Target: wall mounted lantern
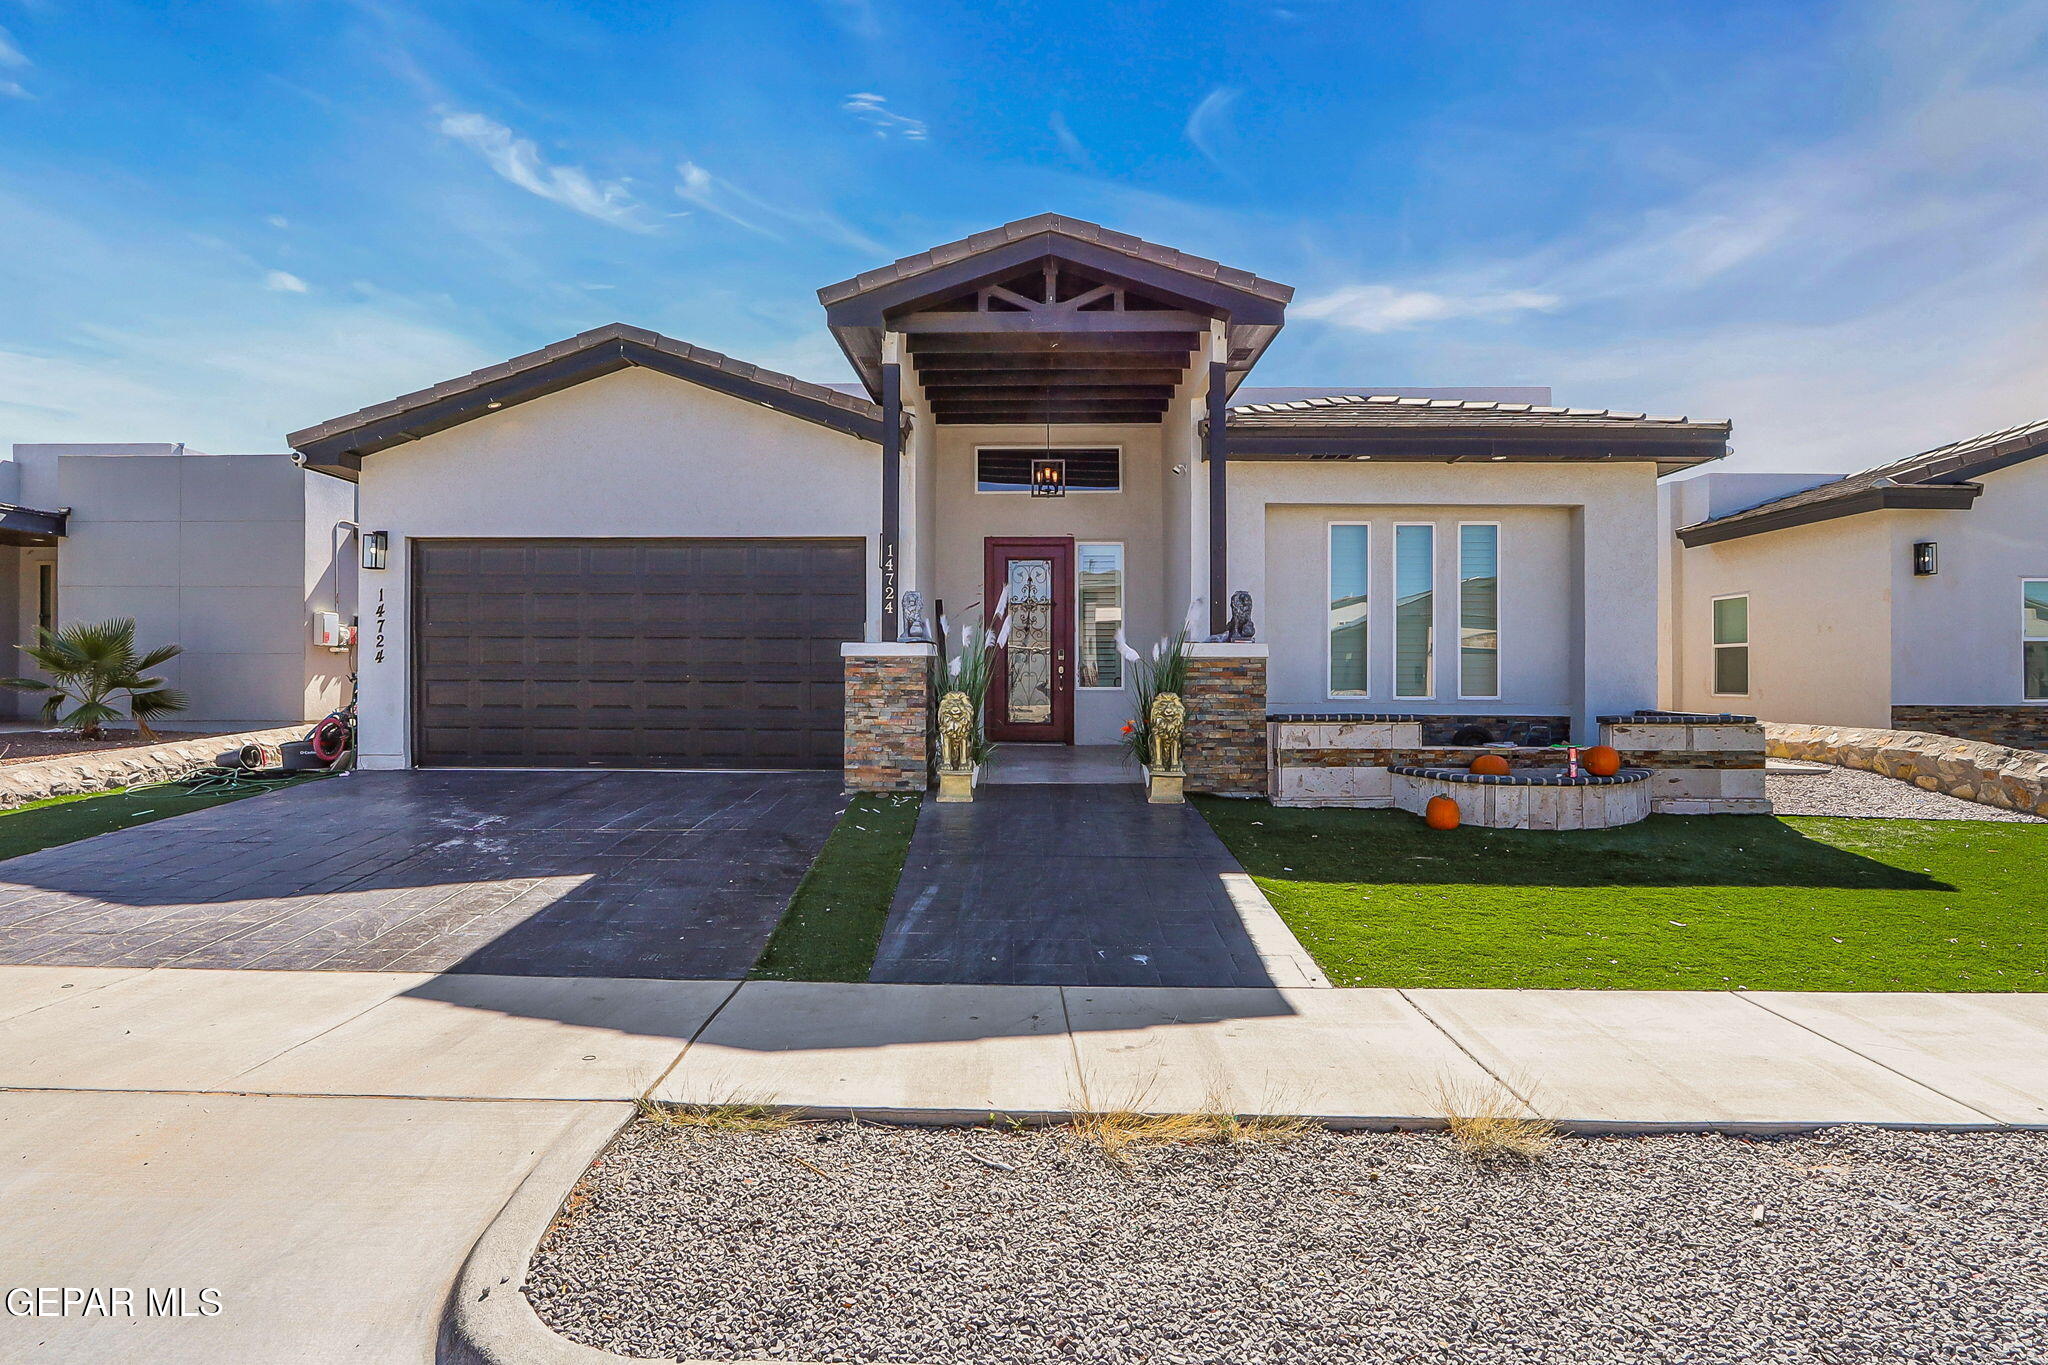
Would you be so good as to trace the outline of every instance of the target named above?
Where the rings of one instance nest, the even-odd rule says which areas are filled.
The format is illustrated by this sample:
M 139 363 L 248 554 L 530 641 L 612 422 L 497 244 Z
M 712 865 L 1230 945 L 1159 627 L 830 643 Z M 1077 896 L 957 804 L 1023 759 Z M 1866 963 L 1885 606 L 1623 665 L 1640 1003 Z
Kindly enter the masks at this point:
M 381 530 L 363 532 L 361 536 L 361 567 L 366 570 L 385 570 L 388 565 L 388 552 L 389 532 Z
M 1913 544 L 1913 573 L 1917 576 L 1931 576 L 1938 573 L 1938 542 L 1922 541 Z
M 1031 466 L 1031 492 L 1034 497 L 1064 497 L 1066 478 L 1066 460 L 1054 458 L 1035 458 Z

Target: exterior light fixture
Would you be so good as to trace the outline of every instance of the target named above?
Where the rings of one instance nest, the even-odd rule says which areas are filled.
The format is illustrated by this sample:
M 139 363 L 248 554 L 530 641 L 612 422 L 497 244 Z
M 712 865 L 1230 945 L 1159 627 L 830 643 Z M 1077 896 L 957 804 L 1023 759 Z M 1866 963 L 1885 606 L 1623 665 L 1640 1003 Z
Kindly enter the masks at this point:
M 1066 460 L 1054 458 L 1036 458 L 1031 463 L 1031 494 L 1035 497 L 1063 497 L 1066 490 Z
M 363 532 L 361 538 L 361 567 L 366 570 L 385 570 L 388 566 L 388 554 L 389 532 L 381 530 Z
M 1938 573 L 1938 542 L 1922 541 L 1913 544 L 1913 573 L 1917 576 L 1931 576 Z

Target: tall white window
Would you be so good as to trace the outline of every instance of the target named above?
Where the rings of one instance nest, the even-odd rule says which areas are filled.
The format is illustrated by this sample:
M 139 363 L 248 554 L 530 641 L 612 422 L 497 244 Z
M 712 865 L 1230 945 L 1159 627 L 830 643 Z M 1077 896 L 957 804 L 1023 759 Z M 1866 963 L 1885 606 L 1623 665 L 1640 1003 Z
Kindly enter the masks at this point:
M 1435 541 L 1433 524 L 1400 523 L 1394 527 L 1395 612 L 1395 696 L 1402 698 L 1427 698 L 1433 696 L 1434 578 Z
M 1749 691 L 1749 596 L 1733 595 L 1712 599 L 1713 692 L 1718 695 L 1746 696 Z
M 1466 523 L 1459 526 L 1459 696 L 1466 699 L 1497 699 L 1500 695 L 1499 666 L 1499 525 L 1490 523 Z
M 2048 700 L 2048 579 L 2023 580 L 2022 642 L 2023 664 L 2023 698 L 2030 701 Z
M 1116 634 L 1124 619 L 1124 545 L 1117 543 L 1082 543 L 1077 548 L 1077 593 L 1079 612 L 1079 685 L 1084 688 L 1118 689 L 1124 685 L 1124 661 L 1116 646 Z
M 1363 524 L 1340 523 L 1329 526 L 1328 592 L 1328 668 L 1330 696 L 1368 696 L 1367 653 L 1368 633 L 1369 527 Z

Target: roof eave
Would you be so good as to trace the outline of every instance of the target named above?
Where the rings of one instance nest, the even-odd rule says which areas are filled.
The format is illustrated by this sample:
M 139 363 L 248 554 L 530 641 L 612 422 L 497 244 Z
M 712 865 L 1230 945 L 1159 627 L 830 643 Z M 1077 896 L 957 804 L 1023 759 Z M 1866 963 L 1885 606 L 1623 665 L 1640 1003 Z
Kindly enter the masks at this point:
M 1850 495 L 1755 514 L 1741 513 L 1677 529 L 1676 536 L 1688 549 L 1882 510 L 1967 510 L 1982 492 L 1982 485 L 1971 483 L 1939 484 L 1902 485 L 1864 490 Z
M 629 339 L 608 339 L 439 397 L 427 390 L 419 403 L 330 432 L 324 426 L 305 429 L 286 438 L 306 468 L 353 480 L 364 456 L 446 430 L 496 411 L 536 399 L 617 370 L 639 366 L 880 444 L 882 425 L 879 414 L 865 413 L 800 394 L 778 384 L 740 375 Z

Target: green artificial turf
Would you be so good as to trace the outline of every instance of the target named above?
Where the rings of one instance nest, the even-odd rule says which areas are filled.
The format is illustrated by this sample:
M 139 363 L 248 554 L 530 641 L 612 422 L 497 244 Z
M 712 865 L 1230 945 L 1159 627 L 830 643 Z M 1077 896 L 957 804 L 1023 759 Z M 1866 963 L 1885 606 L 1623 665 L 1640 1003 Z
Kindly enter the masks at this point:
M 1197 798 L 1200 809 L 1335 985 L 1370 987 L 1968 991 L 2048 991 L 2048 825 L 1998 822 L 1660 816 L 1616 830 L 1555 833 L 1478 829 L 1433 832 L 1414 816 L 1392 810 L 1276 809 L 1266 802 Z
M 0 812 L 0 859 L 11 858 L 87 837 L 171 817 L 245 798 L 261 791 L 226 794 L 191 795 L 171 786 L 149 786 L 98 793 L 50 798 Z M 265 791 L 325 776 L 311 773 L 304 777 L 271 783 Z
M 870 972 L 918 815 L 919 796 L 868 795 L 854 796 L 793 898 L 752 974 L 765 979 L 864 982 Z

